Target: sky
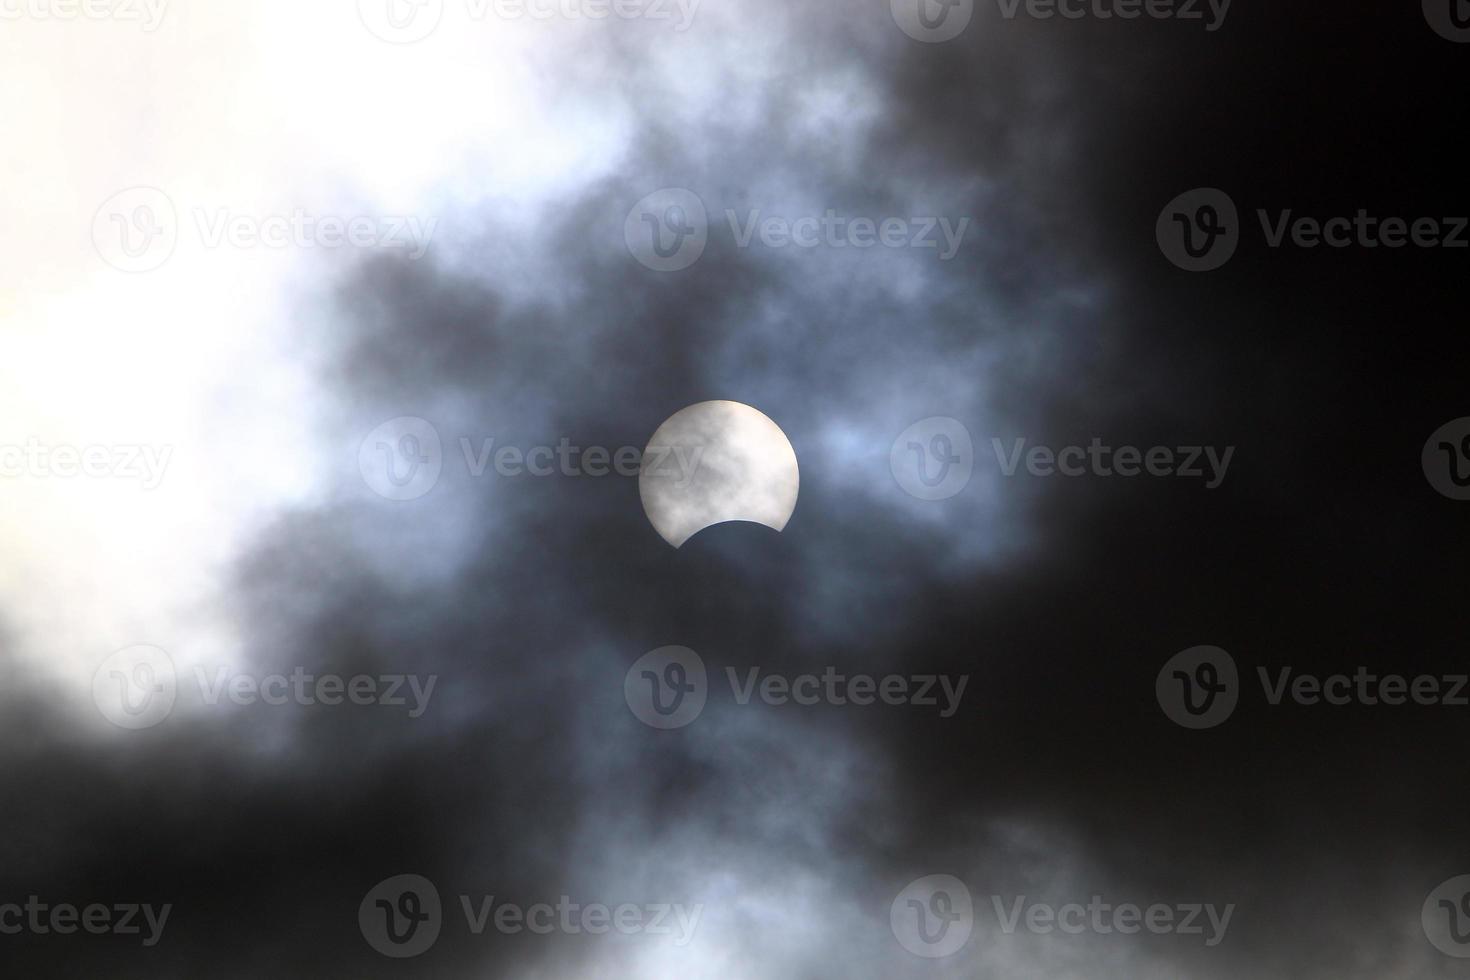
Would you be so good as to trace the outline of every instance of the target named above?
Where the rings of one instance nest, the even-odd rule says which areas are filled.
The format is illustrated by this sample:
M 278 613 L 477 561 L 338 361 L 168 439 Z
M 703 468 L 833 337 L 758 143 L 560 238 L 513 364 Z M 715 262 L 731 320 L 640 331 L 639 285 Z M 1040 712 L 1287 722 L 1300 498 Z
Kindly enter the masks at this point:
M 1450 978 L 1470 970 L 1470 854 L 1464 841 L 1464 552 L 1470 447 L 1462 293 L 1469 207 L 1457 152 L 1469 30 L 1438 0 L 1349 14 L 1260 4 L 1068 2 L 757 0 L 373 0 L 232 5 L 204 0 L 0 0 L 0 964 L 34 977 L 820 978 Z M 666 507 L 697 531 L 674 546 L 659 530 Z M 705 402 L 704 424 L 664 422 Z

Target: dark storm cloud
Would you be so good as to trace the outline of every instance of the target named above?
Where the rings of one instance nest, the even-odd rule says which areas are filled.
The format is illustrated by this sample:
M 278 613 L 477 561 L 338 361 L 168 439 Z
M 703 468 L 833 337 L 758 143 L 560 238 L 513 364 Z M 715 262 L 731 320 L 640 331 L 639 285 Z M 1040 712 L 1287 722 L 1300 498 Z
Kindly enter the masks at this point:
M 984 914 L 989 898 L 1236 903 L 1229 937 L 1214 950 L 1173 937 L 1000 936 L 986 926 L 943 975 L 1238 976 L 1453 975 L 1417 932 L 1418 903 L 1438 881 L 1464 871 L 1454 747 L 1466 732 L 1454 709 L 1269 708 L 1256 696 L 1219 730 L 1185 732 L 1154 703 L 1154 675 L 1173 652 L 1204 642 L 1231 650 L 1253 688 L 1255 668 L 1453 670 L 1463 629 L 1443 509 L 1416 472 L 1418 440 L 1455 411 L 1426 393 L 1413 402 L 1423 426 L 1375 421 L 1377 384 L 1400 393 L 1411 384 L 1372 365 L 1398 359 L 1383 337 L 1346 352 L 1325 342 L 1319 310 L 1344 307 L 1308 269 L 1309 298 L 1277 279 L 1241 289 L 1265 255 L 1188 282 L 1151 251 L 1156 212 L 1176 191 L 1267 166 L 1248 152 L 1262 119 L 1288 119 L 1224 83 L 1252 79 L 1247 12 L 1219 35 L 1181 41 L 1158 25 L 1089 25 L 1072 32 L 985 15 L 953 45 L 911 44 L 876 6 L 859 16 L 785 10 L 776 85 L 734 95 L 743 113 L 710 107 L 693 131 L 671 121 L 680 93 L 637 45 L 598 52 L 612 84 L 646 111 L 626 172 L 566 197 L 538 231 L 557 260 L 531 291 L 461 263 L 372 259 L 337 288 L 323 378 L 328 444 L 341 454 L 331 503 L 281 517 L 243 556 L 230 603 L 257 669 L 437 674 L 435 702 L 420 720 L 366 708 L 184 715 L 102 746 L 70 739 L 28 698 L 6 712 L 6 851 L 0 895 L 175 903 L 169 935 L 156 950 L 34 936 L 5 950 L 33 975 L 254 976 L 504 976 L 647 970 L 645 938 L 467 936 L 455 896 L 493 894 L 507 901 L 704 902 L 693 951 L 717 960 L 710 976 L 933 976 L 888 934 L 888 904 L 909 879 L 943 871 L 966 881 Z M 632 478 L 469 476 L 458 439 L 514 445 L 638 446 L 678 408 L 715 397 L 752 403 L 783 427 L 802 462 L 800 502 L 787 530 L 716 525 L 674 551 L 647 525 Z M 852 215 L 911 216 L 916 205 L 975 222 L 952 262 L 927 253 L 738 248 L 725 209 L 797 215 L 814 202 Z M 832 664 L 849 673 L 970 674 L 964 706 L 948 720 L 912 707 L 740 706 L 723 685 L 724 667 L 796 674 Z M 1000 477 L 990 437 L 1040 444 L 1236 445 L 1236 462 L 1219 490 L 1167 479 Z M 959 417 L 976 437 L 977 476 L 961 497 L 930 503 L 903 495 L 887 470 L 891 439 L 927 414 Z M 428 876 L 446 900 L 445 934 L 423 959 L 379 958 L 357 932 L 356 905 L 377 881 L 404 872 Z M 711 669 L 711 705 L 689 728 L 659 733 L 637 722 L 623 702 L 623 674 L 639 655 L 665 643 L 693 647 Z M 710 243 L 698 263 L 676 274 L 643 269 L 622 245 L 622 220 L 640 196 L 670 184 L 694 189 L 710 212 Z M 428 496 L 400 503 L 377 498 L 357 475 L 356 445 L 375 425 L 401 414 L 428 418 L 443 439 L 444 473 Z M 830 142 L 801 126 L 803 82 L 853 66 L 882 109 L 856 140 Z M 1223 90 L 1232 101 L 1200 136 L 1182 125 Z M 1334 410 L 1363 421 L 1371 443 L 1319 428 Z M 1282 47 L 1307 41 L 1306 24 L 1274 19 Z M 1391 309 L 1391 285 L 1366 288 L 1369 310 Z

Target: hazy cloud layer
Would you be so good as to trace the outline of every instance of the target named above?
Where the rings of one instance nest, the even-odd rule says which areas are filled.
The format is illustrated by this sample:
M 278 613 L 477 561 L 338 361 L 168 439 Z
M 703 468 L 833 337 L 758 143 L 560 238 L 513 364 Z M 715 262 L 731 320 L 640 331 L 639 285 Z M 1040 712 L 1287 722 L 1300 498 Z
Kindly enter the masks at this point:
M 1268 705 L 1256 671 L 1453 673 L 1462 662 L 1457 529 L 1416 468 L 1422 436 L 1458 412 L 1438 382 L 1463 378 L 1464 341 L 1435 357 L 1407 350 L 1401 332 L 1448 309 L 1448 260 L 1274 255 L 1250 248 L 1214 279 L 1187 278 L 1158 257 L 1151 232 L 1160 205 L 1186 187 L 1228 183 L 1242 202 L 1351 209 L 1383 182 L 1375 145 L 1324 160 L 1299 125 L 1325 137 L 1390 131 L 1442 59 L 1411 77 L 1342 79 L 1351 113 L 1299 61 L 1316 37 L 1304 17 L 1244 9 L 1217 35 L 1162 24 L 1009 22 L 983 6 L 961 39 L 931 46 L 905 38 L 882 5 L 708 5 L 686 36 L 613 22 L 528 56 L 560 116 L 614 106 L 623 132 L 586 180 L 539 189 L 527 215 L 499 192 L 457 207 L 425 258 L 375 255 L 336 270 L 298 296 L 314 378 L 312 442 L 328 473 L 321 499 L 281 510 L 235 559 L 213 609 L 241 631 L 241 672 L 436 677 L 423 717 L 378 705 L 207 705 L 190 689 L 164 724 L 134 733 L 78 724 L 90 697 L 7 655 L 0 727 L 7 785 L 0 901 L 172 903 L 164 940 L 149 949 L 121 937 L 0 936 L 3 960 L 27 976 L 831 977 L 1447 977 L 1459 974 L 1420 932 L 1419 905 L 1438 882 L 1465 870 L 1458 746 L 1467 729 L 1457 708 Z M 474 473 L 482 446 L 640 446 L 677 409 L 712 398 L 750 403 L 781 426 L 800 459 L 801 497 L 786 529 L 717 524 L 675 551 L 648 525 L 634 477 Z M 1006 476 L 991 441 L 1060 447 L 1097 438 L 1114 445 L 1236 447 L 1219 488 L 1184 479 Z M 647 935 L 471 935 L 458 899 L 702 906 L 692 942 Z M 992 901 L 1088 902 L 1234 905 L 1219 945 L 1189 935 L 1005 934 Z M 737 678 L 825 672 L 969 677 L 953 716 L 922 705 L 742 704 Z M 793 220 L 831 210 L 847 217 L 970 220 L 957 249 L 802 247 L 738 242 L 753 212 Z M 1170 655 L 1200 643 L 1229 649 L 1247 680 L 1239 709 L 1222 728 L 1185 732 L 1155 702 L 1154 677 Z M 440 940 L 417 960 L 381 957 L 358 930 L 357 906 L 378 881 L 409 872 L 433 880 L 446 907 Z M 958 418 L 975 438 L 975 475 L 961 495 L 935 502 L 905 494 L 888 467 L 897 434 L 929 415 Z M 889 926 L 890 905 L 909 881 L 953 874 L 973 893 L 976 932 L 958 955 L 930 962 L 907 953 Z M 698 652 L 709 672 L 709 704 L 687 728 L 657 732 L 629 712 L 624 675 L 645 652 L 674 643 Z M 661 273 L 638 263 L 623 239 L 630 207 L 671 185 L 695 192 L 708 212 L 708 244 L 688 269 Z M 358 471 L 361 441 L 384 421 L 424 418 L 440 437 L 442 473 L 416 500 L 385 500 Z M 1416 156 L 1404 166 L 1419 180 L 1382 207 L 1452 210 L 1439 169 Z M 126 637 L 160 646 L 189 662 L 170 637 Z M 1284 141 L 1301 177 L 1272 159 Z M 444 183 L 474 182 L 446 159 Z

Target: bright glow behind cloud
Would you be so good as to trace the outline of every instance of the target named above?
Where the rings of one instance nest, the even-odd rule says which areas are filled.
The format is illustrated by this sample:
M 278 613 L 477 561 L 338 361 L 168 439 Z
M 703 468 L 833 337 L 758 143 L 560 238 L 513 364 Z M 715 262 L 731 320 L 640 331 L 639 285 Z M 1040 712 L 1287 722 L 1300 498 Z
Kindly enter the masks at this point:
M 24 653 L 77 681 L 124 641 L 165 635 L 181 662 L 231 646 L 225 620 L 203 608 L 241 536 L 282 505 L 327 493 L 316 443 L 311 359 L 324 325 L 301 321 L 298 300 L 353 256 L 327 249 L 210 246 L 208 229 L 224 215 L 412 215 L 453 229 L 453 210 L 484 197 L 536 201 L 606 152 L 607 127 L 559 125 L 549 112 L 523 52 L 530 34 L 482 23 L 473 31 L 444 30 L 418 47 L 387 46 L 363 30 L 352 5 L 175 5 L 154 34 L 121 22 L 12 21 L 0 41 L 0 83 L 28 97 L 6 99 L 8 226 L 0 251 L 0 444 L 172 448 L 161 484 L 145 491 L 137 480 L 53 477 L 0 481 L 1 586 Z M 104 264 L 89 237 L 95 211 L 110 195 L 137 184 L 161 188 L 178 209 L 179 247 L 160 269 L 131 275 Z

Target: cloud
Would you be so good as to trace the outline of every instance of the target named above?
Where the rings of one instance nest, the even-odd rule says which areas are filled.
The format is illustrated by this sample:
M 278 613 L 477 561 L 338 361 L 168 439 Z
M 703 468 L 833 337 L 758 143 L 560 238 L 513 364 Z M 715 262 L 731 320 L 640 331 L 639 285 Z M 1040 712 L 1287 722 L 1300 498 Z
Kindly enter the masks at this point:
M 318 326 L 300 354 L 317 368 L 308 428 L 325 473 L 320 495 L 279 508 L 234 560 L 216 610 L 239 631 L 242 672 L 436 676 L 434 701 L 421 719 L 375 705 L 204 706 L 191 695 L 156 729 L 78 734 L 87 696 L 14 667 L 3 727 L 13 804 L 4 812 L 0 896 L 174 903 L 167 938 L 155 949 L 33 935 L 5 941 L 18 968 L 43 975 L 209 976 L 761 976 L 1301 977 L 1450 975 L 1417 931 L 1419 901 L 1454 868 L 1453 716 L 1245 704 L 1223 729 L 1177 729 L 1153 702 L 1155 672 L 1174 652 L 1205 641 L 1233 650 L 1246 676 L 1278 662 L 1327 670 L 1392 654 L 1423 670 L 1448 668 L 1433 643 L 1454 633 L 1449 602 L 1426 603 L 1413 624 L 1382 611 L 1382 569 L 1414 579 L 1395 541 L 1334 511 L 1336 473 L 1296 466 L 1279 417 L 1297 406 L 1284 375 L 1316 395 L 1325 383 L 1212 339 L 1137 256 L 1099 250 L 1108 221 L 1151 227 L 1155 214 L 1102 200 L 1080 156 L 1115 178 L 1144 146 L 1163 145 L 1128 73 L 1178 63 L 1149 39 L 1091 28 L 1079 39 L 982 18 L 952 46 L 911 43 L 879 7 L 861 13 L 772 4 L 710 9 L 681 44 L 651 30 L 576 34 L 542 95 L 563 119 L 607 108 L 586 175 L 538 183 L 528 194 L 464 193 L 424 258 L 377 254 L 339 268 L 299 297 L 301 320 Z M 801 459 L 801 501 L 787 529 L 718 524 L 671 550 L 644 518 L 634 478 L 472 472 L 463 446 L 641 446 L 669 414 L 708 398 L 750 403 L 781 425 Z M 1173 479 L 1006 477 L 988 457 L 991 437 L 1060 447 L 1096 436 L 1118 445 L 1237 444 L 1231 476 L 1217 492 Z M 997 933 L 990 899 L 1085 903 L 1096 894 L 1114 902 L 1234 904 L 1230 933 L 1217 948 L 1184 937 Z M 459 900 L 681 904 L 704 909 L 687 947 L 654 936 L 472 935 Z M 967 695 L 952 719 L 914 706 L 739 703 L 726 670 L 798 675 L 831 667 L 850 675 L 968 675 Z M 754 217 L 823 218 L 971 219 L 952 259 L 924 247 L 741 244 L 737 228 Z M 909 955 L 890 932 L 889 903 L 913 879 L 943 872 L 966 882 L 981 916 L 966 951 L 936 964 Z M 398 963 L 372 951 L 353 916 L 369 888 L 400 873 L 433 880 L 447 912 L 440 940 L 422 959 Z M 641 654 L 668 643 L 694 648 L 709 666 L 710 702 L 687 728 L 656 732 L 624 704 L 624 673 Z M 976 472 L 966 492 L 939 502 L 908 496 L 888 468 L 893 439 L 925 416 L 955 417 L 975 436 Z M 685 270 L 661 273 L 638 263 L 623 237 L 630 207 L 670 185 L 698 195 L 709 217 L 706 251 Z M 361 476 L 358 453 L 366 434 L 404 415 L 425 420 L 440 437 L 442 474 L 420 498 L 387 501 Z M 1410 539 L 1430 531 L 1394 483 L 1387 512 Z M 217 653 L 150 636 L 178 657 L 183 679 Z M 1326 503 L 1318 515 L 1287 510 L 1286 480 Z M 444 185 L 475 184 L 447 158 Z

